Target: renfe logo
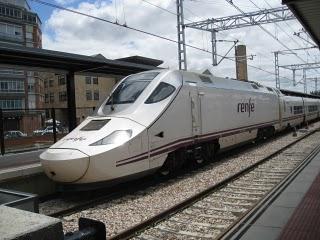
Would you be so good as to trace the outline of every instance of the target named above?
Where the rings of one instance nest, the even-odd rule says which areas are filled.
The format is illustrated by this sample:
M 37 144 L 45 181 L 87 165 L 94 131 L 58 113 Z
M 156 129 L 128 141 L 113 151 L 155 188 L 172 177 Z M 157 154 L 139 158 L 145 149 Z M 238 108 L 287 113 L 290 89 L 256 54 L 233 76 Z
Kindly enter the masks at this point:
M 252 112 L 256 111 L 255 110 L 255 106 L 254 103 L 251 102 L 251 98 L 250 97 L 249 102 L 243 103 L 238 103 L 237 108 L 237 112 L 242 112 L 240 113 L 247 112 L 248 112 L 248 116 L 250 117 Z

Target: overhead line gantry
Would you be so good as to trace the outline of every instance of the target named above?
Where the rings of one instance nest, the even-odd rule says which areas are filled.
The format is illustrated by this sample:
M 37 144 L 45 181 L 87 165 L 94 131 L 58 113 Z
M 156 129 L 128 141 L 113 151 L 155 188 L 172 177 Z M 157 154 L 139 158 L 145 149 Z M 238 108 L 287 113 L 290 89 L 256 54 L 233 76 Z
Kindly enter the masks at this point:
M 266 9 L 247 13 L 224 17 L 207 19 L 207 20 L 189 23 L 184 25 L 184 27 L 211 32 L 212 54 L 213 66 L 218 65 L 217 60 L 217 45 L 216 34 L 217 32 L 240 28 L 245 27 L 253 26 L 270 23 L 274 23 L 282 21 L 292 20 L 296 18 L 287 7 L 276 7 L 278 8 Z M 179 48 L 177 49 L 182 49 L 181 42 L 179 42 Z M 179 1 L 182 7 L 182 0 L 177 0 L 177 5 Z M 181 65 L 181 63 L 178 64 Z

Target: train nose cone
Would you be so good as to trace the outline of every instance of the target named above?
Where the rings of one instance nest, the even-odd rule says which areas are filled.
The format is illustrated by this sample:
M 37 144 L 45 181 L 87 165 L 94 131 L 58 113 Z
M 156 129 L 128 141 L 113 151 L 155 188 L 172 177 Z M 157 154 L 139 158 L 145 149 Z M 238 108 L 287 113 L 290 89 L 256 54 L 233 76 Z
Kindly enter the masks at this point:
M 69 183 L 79 180 L 86 172 L 89 166 L 89 156 L 77 150 L 73 149 L 48 149 L 40 155 L 42 165 L 45 172 L 48 177 L 55 181 Z

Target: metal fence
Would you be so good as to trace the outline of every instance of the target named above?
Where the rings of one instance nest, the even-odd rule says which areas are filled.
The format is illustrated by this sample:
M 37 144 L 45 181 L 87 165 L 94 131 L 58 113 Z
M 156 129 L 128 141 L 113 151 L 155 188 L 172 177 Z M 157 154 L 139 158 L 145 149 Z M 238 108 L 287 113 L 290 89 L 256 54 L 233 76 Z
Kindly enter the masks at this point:
M 21 152 L 39 149 L 43 148 L 47 148 L 69 133 L 69 113 L 68 108 L 55 108 L 21 109 L 0 109 L 0 146 L 1 154 Z M 93 114 L 95 108 L 76 108 L 77 116 L 77 124 L 81 123 L 86 117 Z

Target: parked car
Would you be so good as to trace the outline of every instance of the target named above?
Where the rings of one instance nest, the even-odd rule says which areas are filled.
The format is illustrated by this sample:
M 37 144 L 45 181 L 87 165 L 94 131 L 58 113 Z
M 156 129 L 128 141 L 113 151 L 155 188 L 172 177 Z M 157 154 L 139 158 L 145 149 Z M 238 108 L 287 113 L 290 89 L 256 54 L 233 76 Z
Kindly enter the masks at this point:
M 33 134 L 36 135 L 42 135 L 53 134 L 53 126 L 46 126 L 48 127 L 44 127 L 40 129 L 33 131 Z M 60 133 L 60 131 L 57 127 L 55 132 Z
M 47 127 L 44 127 L 33 131 L 33 135 L 41 135 L 46 128 Z
M 42 135 L 53 134 L 53 126 L 49 126 L 44 129 L 44 131 L 40 134 Z M 60 131 L 56 126 L 56 133 L 60 133 Z
M 11 139 L 22 138 L 27 136 L 27 134 L 20 131 L 13 130 L 15 131 L 8 131 L 4 133 L 4 138 L 7 139 Z

